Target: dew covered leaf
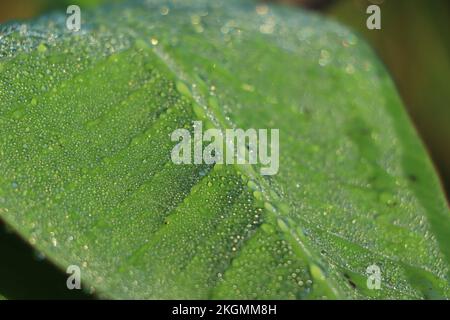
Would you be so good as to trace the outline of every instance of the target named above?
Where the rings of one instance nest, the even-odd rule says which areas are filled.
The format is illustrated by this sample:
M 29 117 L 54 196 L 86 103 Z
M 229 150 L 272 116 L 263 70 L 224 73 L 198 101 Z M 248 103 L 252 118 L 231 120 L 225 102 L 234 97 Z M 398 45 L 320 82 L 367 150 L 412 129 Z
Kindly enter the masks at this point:
M 0 42 L 0 216 L 25 239 L 64 271 L 70 265 L 81 266 L 83 285 L 105 298 L 236 298 L 279 299 L 334 298 L 449 298 L 450 214 L 433 167 L 404 110 L 391 79 L 366 44 L 342 26 L 310 13 L 279 7 L 256 6 L 252 1 L 161 1 L 151 0 L 107 7 L 84 13 L 81 33 L 71 33 L 65 29 L 65 15 L 58 12 L 34 22 L 1 26 Z M 199 120 L 215 128 L 275 128 L 280 130 L 280 166 L 278 175 L 263 178 L 256 167 L 195 165 L 174 165 L 169 156 L 174 145 L 169 136 L 178 127 L 192 130 L 192 123 Z M 368 289 L 366 269 L 374 264 L 381 269 L 381 290 Z

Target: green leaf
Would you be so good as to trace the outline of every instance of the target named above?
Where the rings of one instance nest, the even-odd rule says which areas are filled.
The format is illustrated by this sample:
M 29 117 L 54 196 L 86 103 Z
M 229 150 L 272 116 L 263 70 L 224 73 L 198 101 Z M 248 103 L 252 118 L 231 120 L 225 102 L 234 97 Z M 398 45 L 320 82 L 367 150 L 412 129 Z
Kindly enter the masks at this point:
M 310 13 L 277 7 L 262 7 L 246 1 L 189 1 L 173 3 L 160 1 L 134 2 L 83 13 L 82 33 L 74 34 L 65 30 L 64 14 L 56 14 L 29 24 L 3 26 L 0 48 L 0 216 L 30 243 L 64 271 L 70 265 L 79 265 L 84 286 L 107 298 L 247 298 L 270 299 L 337 298 L 449 298 L 450 215 L 434 169 L 403 108 L 392 81 L 366 44 L 342 26 Z M 280 129 L 280 166 L 278 175 L 261 177 L 258 166 L 216 165 L 175 165 L 169 157 L 174 144 L 169 136 L 177 128 L 192 130 L 192 122 L 202 120 L 207 128 Z M 374 264 L 381 268 L 381 290 L 368 289 L 366 269 Z

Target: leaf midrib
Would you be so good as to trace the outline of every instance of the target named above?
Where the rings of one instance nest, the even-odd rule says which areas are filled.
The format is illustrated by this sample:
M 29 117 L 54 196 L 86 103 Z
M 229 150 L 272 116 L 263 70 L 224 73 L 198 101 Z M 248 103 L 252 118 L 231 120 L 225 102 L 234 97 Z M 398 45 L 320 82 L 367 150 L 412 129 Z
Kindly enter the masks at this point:
M 204 110 L 207 110 L 206 115 L 212 118 L 208 119 L 215 127 L 223 132 L 227 128 L 233 127 L 233 123 L 226 123 L 221 119 L 226 119 L 222 114 L 218 115 L 216 108 L 209 108 L 206 102 L 207 99 L 194 86 L 190 86 L 193 93 L 192 99 Z M 169 54 L 162 49 L 161 46 L 151 48 L 153 52 L 159 59 L 172 73 L 178 80 L 189 83 L 197 83 L 190 76 L 183 72 L 183 69 L 171 58 Z M 304 238 L 302 240 L 292 233 L 285 233 L 286 239 L 295 247 L 303 252 L 303 256 L 298 257 L 303 260 L 306 256 L 308 266 L 315 265 L 326 265 L 317 255 L 310 245 L 306 242 Z M 256 181 L 265 201 L 271 202 L 270 190 L 272 190 L 263 177 L 256 173 L 255 167 L 252 165 L 241 166 L 236 164 L 232 166 L 236 171 L 244 175 L 250 180 Z M 343 298 L 342 294 L 338 286 L 329 277 L 326 284 L 329 288 L 336 296 L 336 298 Z M 275 219 L 284 217 L 271 211 L 266 209 L 266 212 Z M 286 203 L 282 203 L 286 207 L 291 207 Z M 300 246 L 297 241 L 302 243 Z M 198 120 L 203 120 L 199 118 Z M 249 187 L 251 193 L 252 191 Z

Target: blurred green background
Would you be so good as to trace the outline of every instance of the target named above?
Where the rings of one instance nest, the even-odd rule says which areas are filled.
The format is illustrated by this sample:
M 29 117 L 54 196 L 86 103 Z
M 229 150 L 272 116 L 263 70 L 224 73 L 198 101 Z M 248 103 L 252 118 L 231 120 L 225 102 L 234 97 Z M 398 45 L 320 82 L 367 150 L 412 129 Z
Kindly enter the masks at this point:
M 369 41 L 392 74 L 410 115 L 427 147 L 446 186 L 447 195 L 450 195 L 450 63 L 449 59 L 450 41 L 448 34 L 450 27 L 450 1 L 446 0 L 286 0 L 273 0 L 269 2 L 281 2 L 294 6 L 300 6 L 319 11 L 351 27 Z M 77 4 L 84 8 L 111 1 L 101 0 L 0 0 L 0 23 L 14 19 L 27 19 L 41 14 L 46 11 L 64 7 L 70 4 Z M 366 8 L 371 4 L 379 4 L 382 15 L 382 30 L 367 30 L 366 25 Z

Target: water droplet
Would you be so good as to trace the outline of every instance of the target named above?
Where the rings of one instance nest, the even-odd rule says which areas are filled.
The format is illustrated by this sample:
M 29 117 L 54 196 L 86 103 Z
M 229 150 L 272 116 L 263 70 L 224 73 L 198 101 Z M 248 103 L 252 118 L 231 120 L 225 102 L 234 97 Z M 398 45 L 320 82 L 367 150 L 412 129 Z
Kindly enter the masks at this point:
M 394 206 L 396 204 L 395 199 L 393 195 L 387 192 L 382 192 L 379 197 L 379 200 L 383 203 L 389 206 Z
M 271 225 L 266 223 L 262 224 L 261 227 L 262 231 L 263 231 L 268 234 L 271 234 L 275 232 L 275 231 Z
M 254 92 L 255 90 L 254 86 L 245 83 L 245 84 L 242 85 L 242 89 L 245 91 L 250 92 Z
M 256 199 L 260 201 L 263 200 L 263 194 L 259 191 L 254 191 L 253 194 L 255 198 Z
M 40 43 L 37 48 L 37 51 L 41 53 L 46 52 L 47 50 L 47 48 L 45 44 L 44 43 Z
M 289 232 L 289 227 L 285 221 L 281 219 L 277 219 L 277 223 L 281 230 L 285 232 Z
M 319 65 L 323 67 L 329 64 L 331 60 L 331 56 L 330 52 L 324 49 L 322 49 L 320 53 L 319 64 Z
M 269 10 L 269 7 L 266 5 L 257 5 L 256 8 L 256 13 L 259 15 L 264 15 L 268 14 Z
M 161 15 L 163 15 L 164 16 L 169 14 L 170 10 L 168 7 L 164 6 L 162 7 L 161 7 L 160 11 Z
M 254 181 L 250 180 L 249 182 L 248 180 L 247 186 L 252 190 L 257 190 L 259 189 L 257 184 Z
M 354 74 L 355 70 L 355 66 L 354 68 L 353 64 L 348 64 L 345 69 L 346 73 L 349 74 Z
M 265 209 L 271 212 L 276 213 L 276 210 L 274 206 L 268 202 L 265 202 L 264 205 Z
M 157 38 L 153 37 L 151 39 L 151 44 L 155 46 L 158 45 L 159 42 Z
M 37 261 L 41 261 L 45 260 L 46 257 L 44 253 L 40 251 L 35 251 L 34 254 L 35 258 Z
M 186 84 L 184 82 L 178 81 L 176 84 L 176 88 L 180 94 L 181 94 L 186 97 L 191 98 L 192 98 L 192 94 L 190 90 Z
M 317 265 L 315 264 L 311 264 L 311 265 L 309 268 L 309 272 L 310 272 L 312 277 L 315 279 L 322 281 L 326 280 L 325 279 L 325 275 L 321 268 Z
M 273 17 L 270 17 L 261 25 L 259 29 L 261 33 L 266 34 L 271 34 L 274 32 L 275 26 L 275 21 Z
M 24 108 L 20 108 L 16 110 L 12 113 L 12 118 L 16 120 L 18 120 L 22 119 L 25 115 L 25 110 Z

